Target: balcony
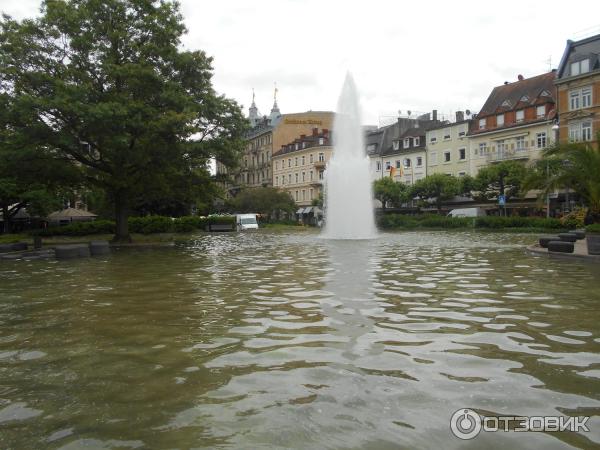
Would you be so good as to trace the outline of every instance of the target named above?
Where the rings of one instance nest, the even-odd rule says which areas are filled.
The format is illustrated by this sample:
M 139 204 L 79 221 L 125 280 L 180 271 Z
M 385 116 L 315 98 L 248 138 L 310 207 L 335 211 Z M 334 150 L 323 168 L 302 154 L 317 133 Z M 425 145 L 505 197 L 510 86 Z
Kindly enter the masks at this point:
M 314 164 L 315 168 L 319 169 L 324 168 L 325 168 L 326 164 L 327 163 L 323 160 L 324 161 L 315 161 Z
M 492 152 L 487 155 L 487 162 L 499 162 L 509 160 L 525 160 L 530 159 L 535 149 L 533 148 L 524 148 L 526 149 L 506 150 Z

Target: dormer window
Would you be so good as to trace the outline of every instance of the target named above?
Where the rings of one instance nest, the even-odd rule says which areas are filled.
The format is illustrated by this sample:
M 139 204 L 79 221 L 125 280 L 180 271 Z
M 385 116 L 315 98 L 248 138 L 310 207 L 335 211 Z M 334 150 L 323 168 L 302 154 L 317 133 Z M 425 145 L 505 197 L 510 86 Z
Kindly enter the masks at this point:
M 529 98 L 527 95 L 523 95 L 520 100 L 520 102 L 529 102 L 530 99 Z
M 403 146 L 405 149 L 410 147 L 410 138 L 405 138 L 403 144 Z
M 481 130 L 486 128 L 486 118 L 481 118 L 483 119 L 479 119 L 479 129 Z
M 444 136 L 444 140 L 450 140 L 451 136 L 450 134 L 445 134 Z
M 545 90 L 543 90 L 540 95 L 542 97 L 551 97 L 551 95 L 549 91 Z
M 324 138 L 320 137 L 322 138 L 319 138 L 319 144 L 320 146 L 324 145 Z
M 497 126 L 498 127 L 503 126 L 504 124 L 504 114 L 500 114 L 496 116 Z
M 516 122 L 523 122 L 524 120 L 524 110 L 517 110 L 516 113 Z
M 536 117 L 539 118 L 543 118 L 545 115 L 545 107 L 544 105 L 540 105 L 536 107 Z
M 571 68 L 570 74 L 571 76 L 575 76 L 581 74 L 589 72 L 590 68 L 590 62 L 589 58 L 587 59 L 586 59 L 571 63 L 570 70 Z
M 511 108 L 512 106 L 510 101 L 509 100 L 505 100 L 501 105 L 501 107 Z
M 399 150 L 400 146 L 400 141 L 396 140 L 394 141 L 393 142 L 393 149 L 395 150 Z
M 414 138 L 413 146 L 414 145 L 416 147 L 420 145 L 420 136 L 419 138 L 418 136 Z

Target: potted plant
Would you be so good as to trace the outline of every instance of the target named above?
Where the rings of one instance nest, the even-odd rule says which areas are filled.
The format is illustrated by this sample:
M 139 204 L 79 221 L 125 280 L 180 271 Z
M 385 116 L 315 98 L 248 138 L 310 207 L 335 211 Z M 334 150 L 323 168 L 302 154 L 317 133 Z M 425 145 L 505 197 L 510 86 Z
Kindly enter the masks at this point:
M 600 223 L 597 223 L 586 226 L 586 240 L 587 244 L 588 254 L 593 255 L 600 255 Z

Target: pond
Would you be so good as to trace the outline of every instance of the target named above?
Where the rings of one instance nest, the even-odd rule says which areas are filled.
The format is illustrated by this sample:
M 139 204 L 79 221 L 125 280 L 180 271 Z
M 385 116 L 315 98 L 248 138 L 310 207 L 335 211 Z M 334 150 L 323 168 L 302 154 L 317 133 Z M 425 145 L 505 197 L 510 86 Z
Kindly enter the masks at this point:
M 590 264 L 529 256 L 523 249 L 535 235 L 467 232 L 389 233 L 369 241 L 327 241 L 312 232 L 261 232 L 199 235 L 170 249 L 122 250 L 105 257 L 67 261 L 7 261 L 0 263 L 0 448 L 109 448 L 370 449 L 488 447 L 562 448 L 600 446 L 600 267 Z M 472 441 L 463 441 L 450 434 L 450 417 L 463 407 L 485 415 L 542 416 L 588 416 L 589 432 L 569 433 L 482 432 Z

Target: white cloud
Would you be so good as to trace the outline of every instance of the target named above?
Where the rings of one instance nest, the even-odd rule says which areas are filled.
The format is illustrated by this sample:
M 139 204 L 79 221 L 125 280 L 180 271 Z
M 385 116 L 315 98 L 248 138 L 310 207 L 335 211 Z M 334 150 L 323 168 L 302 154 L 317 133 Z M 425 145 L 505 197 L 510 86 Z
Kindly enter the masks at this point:
M 251 100 L 251 90 L 255 87 L 259 109 L 267 114 L 272 106 L 273 83 L 277 82 L 279 90 L 278 102 L 282 112 L 334 109 L 346 70 L 351 70 L 362 94 L 363 115 L 368 123 L 377 123 L 380 116 L 394 115 L 398 110 L 427 111 L 434 109 L 447 114 L 459 109 L 478 110 L 493 87 L 516 79 L 519 73 L 527 77 L 548 71 L 548 58 L 552 58 L 552 68 L 557 66 L 567 40 L 583 30 L 598 26 L 600 3 L 593 1 L 578 2 L 576 9 L 585 13 L 566 12 L 566 4 L 510 0 L 498 4 L 478 1 L 438 2 L 398 2 L 381 0 L 336 2 L 311 0 L 213 1 L 181 0 L 182 10 L 189 32 L 183 41 L 186 48 L 204 50 L 214 58 L 216 90 L 236 99 L 247 108 Z M 0 10 L 20 18 L 35 14 L 39 8 L 40 0 L 0 0 Z

